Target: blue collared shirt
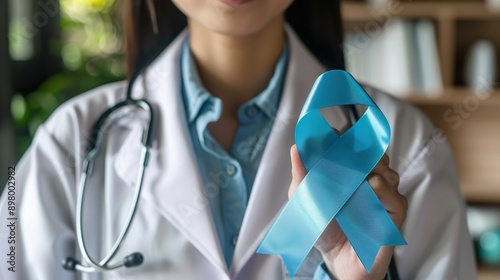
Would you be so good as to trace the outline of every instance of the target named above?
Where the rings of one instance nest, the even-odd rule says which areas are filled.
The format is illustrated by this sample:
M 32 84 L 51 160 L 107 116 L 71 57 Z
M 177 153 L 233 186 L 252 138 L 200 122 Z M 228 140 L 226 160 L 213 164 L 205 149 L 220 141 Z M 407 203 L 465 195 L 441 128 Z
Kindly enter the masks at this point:
M 258 95 L 241 106 L 237 111 L 238 127 L 229 153 L 223 149 L 208 131 L 207 126 L 210 122 L 215 122 L 221 117 L 223 101 L 215 97 L 205 89 L 200 79 L 196 65 L 189 48 L 188 40 L 183 47 L 181 59 L 182 71 L 182 91 L 191 137 L 207 195 L 222 250 L 227 266 L 230 267 L 239 233 L 252 187 L 261 158 L 275 118 L 281 95 L 288 57 L 288 46 L 284 48 L 276 64 L 274 73 L 267 88 Z

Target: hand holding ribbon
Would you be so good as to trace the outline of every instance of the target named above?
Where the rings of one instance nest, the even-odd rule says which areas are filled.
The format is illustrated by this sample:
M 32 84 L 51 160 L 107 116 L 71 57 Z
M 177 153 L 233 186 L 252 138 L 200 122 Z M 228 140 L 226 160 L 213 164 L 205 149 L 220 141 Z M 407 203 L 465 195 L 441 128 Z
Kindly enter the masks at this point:
M 384 154 L 390 139 L 390 127 L 385 117 L 361 86 L 345 71 L 336 70 L 325 73 L 318 78 L 303 108 L 296 130 L 296 144 L 300 159 L 292 153 L 295 181 L 299 180 L 308 171 L 295 192 L 276 220 L 257 251 L 259 253 L 280 254 L 292 278 L 295 274 L 306 256 L 319 239 L 317 246 L 330 269 L 339 274 L 339 267 L 351 276 L 356 273 L 368 275 L 374 265 L 375 274 L 387 268 L 392 252 L 391 248 L 385 248 L 379 252 L 380 247 L 407 244 L 397 228 L 401 226 L 406 212 L 406 199 L 397 192 L 397 181 L 391 185 L 385 178 L 385 174 L 396 174 L 388 168 L 389 160 Z M 346 132 L 340 137 L 323 117 L 319 110 L 328 107 L 357 104 L 367 106 L 366 113 Z M 389 213 L 397 220 L 398 226 L 395 225 Z M 354 252 L 360 260 L 366 271 L 359 264 Z

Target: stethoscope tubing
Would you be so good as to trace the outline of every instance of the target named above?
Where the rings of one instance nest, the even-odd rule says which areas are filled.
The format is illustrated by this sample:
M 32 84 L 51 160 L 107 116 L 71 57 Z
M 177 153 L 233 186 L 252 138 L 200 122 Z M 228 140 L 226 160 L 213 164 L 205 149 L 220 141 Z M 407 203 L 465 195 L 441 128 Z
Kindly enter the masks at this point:
M 89 255 L 84 236 L 83 225 L 83 207 L 85 199 L 86 190 L 87 174 L 92 165 L 91 161 L 86 160 L 84 164 L 85 168 L 80 181 L 77 205 L 76 222 L 76 228 L 78 244 L 83 258 L 88 264 L 95 269 L 91 271 L 100 270 L 112 270 L 125 265 L 125 261 L 123 260 L 115 264 L 109 265 L 110 260 L 115 256 L 119 249 L 130 228 L 137 209 L 140 196 L 143 184 L 143 179 L 149 156 L 149 151 L 148 147 L 144 146 L 141 155 L 141 163 L 132 204 L 127 218 L 127 222 L 121 231 L 118 237 L 107 255 L 99 262 L 96 261 Z M 82 264 L 77 266 L 82 267 Z

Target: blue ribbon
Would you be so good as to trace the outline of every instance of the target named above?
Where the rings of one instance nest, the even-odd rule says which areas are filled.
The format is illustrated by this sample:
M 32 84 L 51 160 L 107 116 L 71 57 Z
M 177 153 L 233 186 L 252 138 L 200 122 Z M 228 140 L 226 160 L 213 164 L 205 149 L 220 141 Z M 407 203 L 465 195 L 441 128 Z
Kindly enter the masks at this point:
M 256 252 L 264 254 L 276 254 L 281 256 L 291 277 L 295 275 L 304 260 L 328 224 L 335 218 L 367 271 L 370 271 L 376 256 L 381 246 L 406 245 L 406 242 L 372 189 L 365 179 L 385 153 L 390 140 L 390 127 L 384 115 L 365 91 L 349 73 L 339 70 L 333 70 L 323 74 L 317 79 L 303 108 L 295 132 L 295 140 L 300 157 L 308 173 L 303 180 L 270 229 Z M 346 132 L 339 136 L 320 113 L 320 109 L 345 105 L 365 105 L 367 109 L 361 118 Z

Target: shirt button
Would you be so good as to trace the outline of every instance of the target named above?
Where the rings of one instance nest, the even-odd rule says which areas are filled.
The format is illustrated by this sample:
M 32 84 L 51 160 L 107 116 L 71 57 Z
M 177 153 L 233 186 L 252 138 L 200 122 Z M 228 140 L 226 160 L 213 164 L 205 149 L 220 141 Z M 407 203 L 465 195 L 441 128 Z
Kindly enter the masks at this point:
M 258 113 L 258 111 L 256 107 L 254 106 L 250 106 L 248 107 L 247 107 L 245 112 L 246 112 L 247 117 L 251 118 L 255 117 Z
M 226 167 L 226 174 L 229 176 L 233 176 L 236 172 L 236 167 L 232 164 L 227 164 Z
M 235 246 L 236 246 L 238 239 L 238 235 L 235 235 L 232 240 L 232 245 Z

